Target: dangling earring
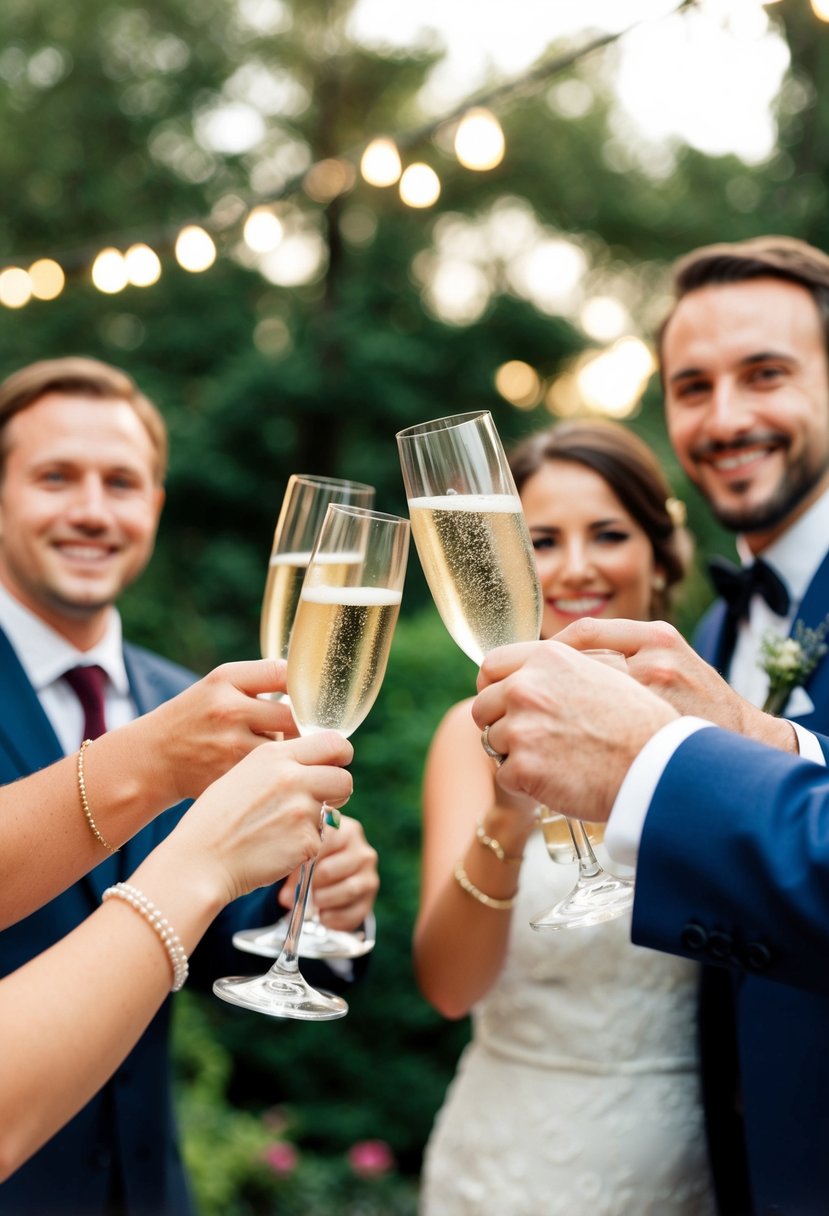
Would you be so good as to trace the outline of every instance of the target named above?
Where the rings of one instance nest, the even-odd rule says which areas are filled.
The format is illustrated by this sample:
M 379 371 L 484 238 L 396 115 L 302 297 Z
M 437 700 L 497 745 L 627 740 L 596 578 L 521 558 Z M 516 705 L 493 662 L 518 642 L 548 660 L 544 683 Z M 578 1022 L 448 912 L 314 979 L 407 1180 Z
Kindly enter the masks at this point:
M 666 579 L 664 575 L 660 573 L 655 573 L 652 578 L 651 583 L 653 591 L 658 593 L 663 592 L 666 588 Z

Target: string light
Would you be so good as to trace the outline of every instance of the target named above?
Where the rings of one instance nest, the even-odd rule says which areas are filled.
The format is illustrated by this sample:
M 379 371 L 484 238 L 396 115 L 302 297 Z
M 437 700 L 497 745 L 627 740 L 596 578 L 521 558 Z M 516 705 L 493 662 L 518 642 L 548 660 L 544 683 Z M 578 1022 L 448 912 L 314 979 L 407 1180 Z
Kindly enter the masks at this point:
M 159 257 L 147 244 L 137 243 L 130 247 L 124 256 L 125 266 L 129 283 L 138 287 L 149 287 L 158 281 L 161 275 L 162 269 Z
M 246 244 L 253 252 L 261 254 L 267 253 L 276 248 L 282 239 L 284 232 L 283 224 L 276 214 L 269 208 L 264 206 L 257 206 L 249 213 L 243 227 L 243 237 Z
M 360 160 L 360 170 L 365 182 L 376 187 L 387 187 L 393 185 L 400 179 L 402 168 L 400 155 L 395 142 L 389 138 L 379 137 L 371 141 L 365 149 Z
M 217 255 L 216 246 L 209 234 L 202 228 L 196 225 L 189 225 L 181 230 L 176 240 L 174 250 L 176 259 L 182 268 L 192 273 L 200 273 L 212 267 Z
M 503 131 L 496 117 L 489 110 L 478 107 L 469 111 L 459 124 L 454 141 L 455 153 L 460 164 L 466 168 L 475 171 L 483 171 L 495 168 L 503 159 L 505 151 L 505 139 Z
M 482 169 L 499 164 L 503 153 L 501 126 L 487 106 L 532 94 L 554 76 L 616 41 L 649 19 L 641 18 L 627 27 L 598 37 L 561 55 L 542 61 L 527 73 L 499 85 L 473 99 L 468 99 L 437 120 L 398 135 L 397 140 L 386 137 L 375 138 L 363 150 L 358 164 L 365 181 L 374 186 L 389 186 L 399 182 L 400 197 L 407 206 L 427 209 L 439 199 L 441 187 L 437 173 L 426 164 L 413 164 L 401 175 L 400 147 L 408 148 L 434 138 L 436 132 L 457 122 L 458 160 L 465 168 Z M 63 267 L 51 257 L 39 258 L 27 272 L 9 263 L 0 273 L 0 306 L 21 307 L 33 296 L 41 300 L 55 299 L 64 289 L 67 270 L 76 271 L 87 263 L 87 251 L 75 250 L 67 253 Z M 240 199 L 240 223 L 245 214 L 250 220 L 257 210 L 270 210 L 269 205 L 304 188 L 309 197 L 323 204 L 352 187 L 356 176 L 356 152 L 314 163 L 309 170 L 291 179 L 250 211 Z M 150 286 L 161 274 L 161 261 L 149 245 L 141 242 L 123 254 L 114 246 L 99 251 L 92 264 L 92 281 L 99 290 L 112 294 L 130 285 Z M 210 269 L 219 253 L 208 231 L 195 223 L 181 230 L 174 244 L 175 257 L 183 268 L 194 273 Z M 489 141 L 489 161 L 473 147 L 470 153 L 464 146 L 471 129 L 482 145 Z M 817 16 L 829 21 L 829 0 L 811 0 Z M 701 0 L 678 0 L 675 14 L 695 7 Z M 262 239 L 244 233 L 245 242 L 253 253 L 260 252 L 252 242 Z M 147 239 L 167 246 L 166 234 L 157 233 Z M 272 244 L 264 256 L 275 250 Z
M 65 274 L 59 263 L 50 258 L 42 258 L 34 262 L 29 268 L 28 274 L 31 284 L 32 295 L 39 300 L 46 301 L 55 299 L 62 291 L 65 285 Z
M 123 290 L 127 285 L 129 280 L 125 258 L 119 250 L 113 247 L 107 247 L 98 254 L 93 263 L 91 273 L 92 281 L 96 288 L 105 294 L 115 294 Z
M 811 6 L 815 16 L 820 20 L 824 22 L 829 22 L 829 0 L 811 0 Z
M 23 307 L 30 299 L 32 295 L 31 281 L 26 271 L 18 267 L 9 267 L 0 273 L 0 303 L 9 308 L 15 309 Z
M 406 168 L 400 179 L 399 191 L 401 199 L 406 205 L 419 209 L 428 208 L 436 202 L 440 195 L 440 181 L 436 172 L 428 165 L 424 163 L 413 163 Z

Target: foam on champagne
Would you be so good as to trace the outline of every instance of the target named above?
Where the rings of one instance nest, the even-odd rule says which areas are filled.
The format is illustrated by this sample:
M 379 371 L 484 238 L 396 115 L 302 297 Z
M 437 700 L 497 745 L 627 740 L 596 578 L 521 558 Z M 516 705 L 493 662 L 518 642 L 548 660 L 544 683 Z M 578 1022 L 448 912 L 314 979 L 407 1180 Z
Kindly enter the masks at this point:
M 385 588 L 316 586 L 303 588 L 292 632 L 288 660 L 288 690 L 295 717 L 303 734 L 331 728 L 349 736 L 368 714 L 382 682 L 401 601 L 401 592 Z
M 519 498 L 515 495 L 452 494 L 409 499 L 412 533 L 430 590 L 447 629 L 461 649 L 477 664 L 494 647 L 513 642 L 537 640 L 540 631 L 541 597 L 531 543 Z

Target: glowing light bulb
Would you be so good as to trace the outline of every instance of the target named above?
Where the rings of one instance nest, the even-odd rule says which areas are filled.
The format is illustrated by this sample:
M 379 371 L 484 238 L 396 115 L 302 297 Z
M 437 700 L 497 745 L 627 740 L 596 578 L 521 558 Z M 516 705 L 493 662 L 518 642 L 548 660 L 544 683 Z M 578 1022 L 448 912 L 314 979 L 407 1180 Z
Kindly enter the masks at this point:
M 93 283 L 97 289 L 107 294 L 116 294 L 125 288 L 128 282 L 128 277 L 126 264 L 123 254 L 115 248 L 109 247 L 102 250 L 96 257 L 92 266 L 91 275 Z
M 125 254 L 125 261 L 128 279 L 132 285 L 140 287 L 152 286 L 161 277 L 161 263 L 156 253 L 146 244 L 139 243 L 130 247 Z
M 190 224 L 181 230 L 176 240 L 175 247 L 175 255 L 180 267 L 192 273 L 199 273 L 208 269 L 215 261 L 217 254 L 216 246 L 209 234 L 203 228 Z
M 18 267 L 9 267 L 0 272 L 0 303 L 6 307 L 15 309 L 20 308 L 29 302 L 32 295 L 32 287 L 30 277 L 26 271 Z
M 423 163 L 415 163 L 408 166 L 401 176 L 399 189 L 401 198 L 404 203 L 414 208 L 426 208 L 432 206 L 440 196 L 440 180 L 434 170 L 429 166 Z
M 823 22 L 829 22 L 829 0 L 811 0 L 811 7 L 816 17 Z
M 60 265 L 52 259 L 48 258 L 36 260 L 29 268 L 28 274 L 31 284 L 32 295 L 41 300 L 53 300 L 61 293 L 65 284 L 65 275 Z
M 482 108 L 476 108 L 469 111 L 460 122 L 455 137 L 455 152 L 459 162 L 468 170 L 483 171 L 496 167 L 503 159 L 505 151 L 505 138 L 499 122 L 491 112 Z
M 385 187 L 393 185 L 400 179 L 402 166 L 397 146 L 393 140 L 381 137 L 372 140 L 363 152 L 360 163 L 360 170 L 365 180 L 371 185 L 378 187 Z
M 243 237 L 245 242 L 252 251 L 258 253 L 266 253 L 276 248 L 282 239 L 284 231 L 283 224 L 270 208 L 261 206 L 253 209 L 248 216 L 243 227 Z

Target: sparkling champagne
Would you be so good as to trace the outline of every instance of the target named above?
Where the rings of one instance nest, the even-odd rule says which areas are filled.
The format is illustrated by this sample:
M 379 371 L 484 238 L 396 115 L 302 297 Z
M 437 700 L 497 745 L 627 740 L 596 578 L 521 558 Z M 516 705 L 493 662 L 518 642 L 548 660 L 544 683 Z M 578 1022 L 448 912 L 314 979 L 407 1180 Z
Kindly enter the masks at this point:
M 358 727 L 371 708 L 382 682 L 401 601 L 401 592 L 377 587 L 347 587 L 313 586 L 302 590 L 291 637 L 288 670 L 288 691 L 297 721 L 306 733 L 326 729 L 335 729 L 348 736 Z
M 311 557 L 310 552 L 272 554 L 270 560 L 263 601 L 260 625 L 260 645 L 263 658 L 287 658 L 291 630 L 296 613 L 305 573 Z M 317 554 L 317 579 L 333 586 L 348 585 L 363 557 L 358 553 Z
M 286 657 L 291 629 L 296 612 L 304 575 L 311 556 L 310 552 L 277 554 L 271 555 L 263 600 L 260 624 L 260 641 L 261 653 L 264 658 L 280 659 Z
M 572 840 L 566 820 L 561 814 L 541 808 L 540 825 L 549 856 L 554 861 L 564 863 L 574 862 L 576 858 Z M 600 844 L 604 836 L 604 824 L 595 824 L 583 823 L 592 845 Z
M 456 494 L 409 499 L 412 532 L 430 590 L 446 627 L 460 648 L 478 664 L 491 649 L 507 643 L 538 640 L 541 614 L 541 597 L 531 543 L 518 496 L 503 494 Z

